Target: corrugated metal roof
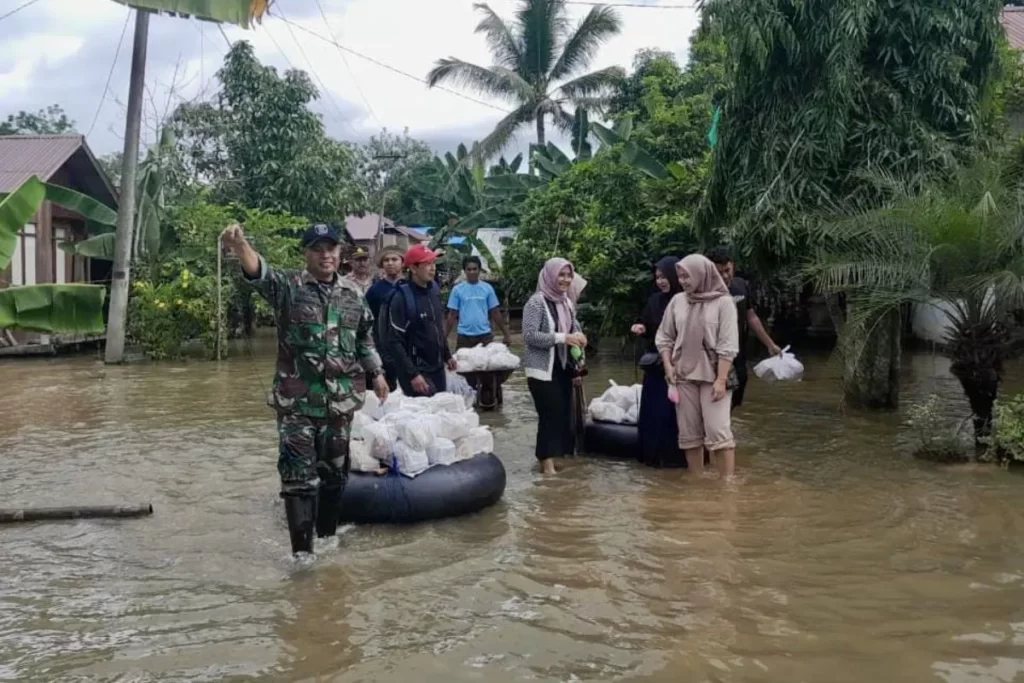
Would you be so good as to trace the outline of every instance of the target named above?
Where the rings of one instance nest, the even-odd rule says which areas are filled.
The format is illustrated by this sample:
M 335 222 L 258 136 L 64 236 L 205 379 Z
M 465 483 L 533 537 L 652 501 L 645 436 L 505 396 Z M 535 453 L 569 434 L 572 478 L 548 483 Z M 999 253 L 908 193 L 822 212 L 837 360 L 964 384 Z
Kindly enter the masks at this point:
M 12 136 L 0 136 L 0 192 L 11 192 L 32 175 L 36 175 L 45 182 L 84 144 L 84 137 L 80 135 L 16 135 Z
M 1000 21 L 1006 33 L 1010 46 L 1014 49 L 1024 49 L 1024 7 L 1006 7 L 1001 11 Z
M 395 230 L 405 235 L 410 238 L 422 242 L 430 240 L 430 236 L 418 230 L 405 226 L 395 226 Z
M 358 241 L 371 240 L 376 237 L 379 223 L 379 215 L 375 213 L 368 213 L 363 216 L 351 215 L 347 216 L 345 220 L 345 226 L 346 230 L 353 241 Z M 385 217 L 383 220 L 383 227 L 393 227 L 394 223 L 389 219 Z

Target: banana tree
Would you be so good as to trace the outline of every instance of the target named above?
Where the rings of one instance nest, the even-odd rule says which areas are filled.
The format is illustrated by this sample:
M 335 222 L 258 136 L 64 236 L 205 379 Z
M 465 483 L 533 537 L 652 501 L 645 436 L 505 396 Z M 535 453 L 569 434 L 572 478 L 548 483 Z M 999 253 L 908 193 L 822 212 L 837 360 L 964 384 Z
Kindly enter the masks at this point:
M 632 117 L 627 115 L 618 120 L 611 129 L 598 123 L 590 123 L 590 129 L 602 144 L 607 147 L 613 147 L 621 145 L 621 158 L 625 163 L 633 165 L 640 171 L 653 178 L 663 179 L 669 176 L 670 170 L 635 142 L 630 140 L 633 128 Z M 678 177 L 674 169 L 671 175 Z
M 530 188 L 542 185 L 544 180 L 517 172 L 522 162 L 521 155 L 508 162 L 503 159 L 487 174 L 476 144 L 472 152 L 461 144 L 455 154 L 447 153 L 443 159 L 435 157 L 430 164 L 420 170 L 412 181 L 416 210 L 408 218 L 409 222 L 438 226 L 432 235 L 431 247 L 447 246 L 455 253 L 476 248 L 492 270 L 498 265 L 486 245 L 476 236 L 479 228 L 509 225 L 515 220 L 517 207 L 521 204 Z M 453 247 L 448 243 L 453 236 L 465 238 L 465 244 Z
M 11 286 L 0 290 L 0 328 L 26 330 L 49 333 L 87 334 L 104 332 L 103 305 L 106 291 L 103 286 L 83 284 L 43 284 L 23 286 Z M 43 182 L 36 176 L 32 176 L 0 201 L 0 272 L 8 268 L 18 243 L 18 234 L 37 212 L 45 199 L 78 213 L 92 224 L 112 226 L 116 223 L 116 212 L 97 201 L 72 190 Z
M 136 194 L 135 226 L 133 230 L 132 259 L 158 256 L 162 246 L 161 222 L 165 209 L 164 181 L 176 142 L 173 132 L 169 126 L 163 129 L 158 144 L 149 150 L 145 159 L 140 163 Z M 89 258 L 113 260 L 116 241 L 113 222 L 109 224 L 92 221 L 89 225 L 92 236 L 82 241 L 61 243 L 60 248 L 69 253 Z

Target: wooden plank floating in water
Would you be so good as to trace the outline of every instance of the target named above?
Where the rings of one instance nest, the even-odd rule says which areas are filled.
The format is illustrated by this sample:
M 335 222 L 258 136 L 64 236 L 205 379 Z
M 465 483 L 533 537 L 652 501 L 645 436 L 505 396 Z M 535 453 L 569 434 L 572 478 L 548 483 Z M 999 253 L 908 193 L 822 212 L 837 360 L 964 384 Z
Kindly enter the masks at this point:
M 62 520 L 96 518 L 129 518 L 147 516 L 153 514 L 153 508 L 151 504 L 146 505 L 96 506 L 84 506 L 40 508 L 0 509 L 0 523 L 12 523 L 51 520 Z

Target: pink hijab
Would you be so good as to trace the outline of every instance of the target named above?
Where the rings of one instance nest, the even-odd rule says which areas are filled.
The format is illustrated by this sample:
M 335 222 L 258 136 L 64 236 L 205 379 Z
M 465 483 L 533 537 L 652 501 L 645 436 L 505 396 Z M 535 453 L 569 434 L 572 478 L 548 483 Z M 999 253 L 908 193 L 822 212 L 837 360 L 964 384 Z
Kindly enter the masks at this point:
M 575 271 L 571 263 L 563 258 L 555 257 L 546 261 L 540 273 L 538 280 L 538 290 L 546 300 L 554 304 L 558 319 L 559 330 L 565 333 L 571 333 L 573 319 L 571 307 L 573 301 L 572 292 L 562 292 L 558 285 L 558 276 L 562 269 L 568 266 L 575 277 Z
M 712 261 L 699 254 L 690 254 L 676 264 L 677 274 L 686 273 L 689 277 L 691 288 L 683 291 L 690 305 L 685 328 L 681 333 L 677 332 L 677 337 L 673 350 L 673 360 L 677 363 L 684 374 L 688 374 L 694 370 L 702 354 L 706 353 L 704 346 L 705 316 L 705 305 L 729 293 L 728 289 Z

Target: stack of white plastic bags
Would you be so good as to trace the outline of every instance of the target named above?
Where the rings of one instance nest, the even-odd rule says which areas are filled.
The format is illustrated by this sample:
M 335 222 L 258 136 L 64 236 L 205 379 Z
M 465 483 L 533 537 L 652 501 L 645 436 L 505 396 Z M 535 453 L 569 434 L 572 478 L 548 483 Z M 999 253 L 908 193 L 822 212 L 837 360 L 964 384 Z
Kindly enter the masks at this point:
M 785 381 L 801 381 L 804 370 L 802 363 L 789 351 L 790 347 L 786 346 L 778 355 L 769 357 L 757 364 L 754 368 L 754 372 L 757 377 L 768 382 Z
M 460 348 L 454 355 L 457 362 L 457 371 L 461 373 L 491 371 L 516 370 L 520 364 L 520 358 L 510 352 L 505 344 L 493 342 L 487 345 L 480 345 L 470 348 Z
M 479 425 L 479 417 L 465 397 L 449 392 L 440 393 L 430 397 L 407 397 L 399 389 L 382 404 L 374 394 L 367 392 L 365 406 L 354 414 L 350 444 L 351 469 L 363 472 L 380 472 L 385 468 L 390 468 L 408 477 L 414 477 L 433 466 L 446 466 L 482 453 L 494 452 L 493 436 L 488 427 Z
M 642 387 L 639 383 L 632 386 L 619 386 L 613 380 L 609 380 L 610 387 L 600 396 L 592 400 L 588 408 L 591 419 L 595 421 L 622 424 L 637 424 L 640 407 L 640 400 Z

